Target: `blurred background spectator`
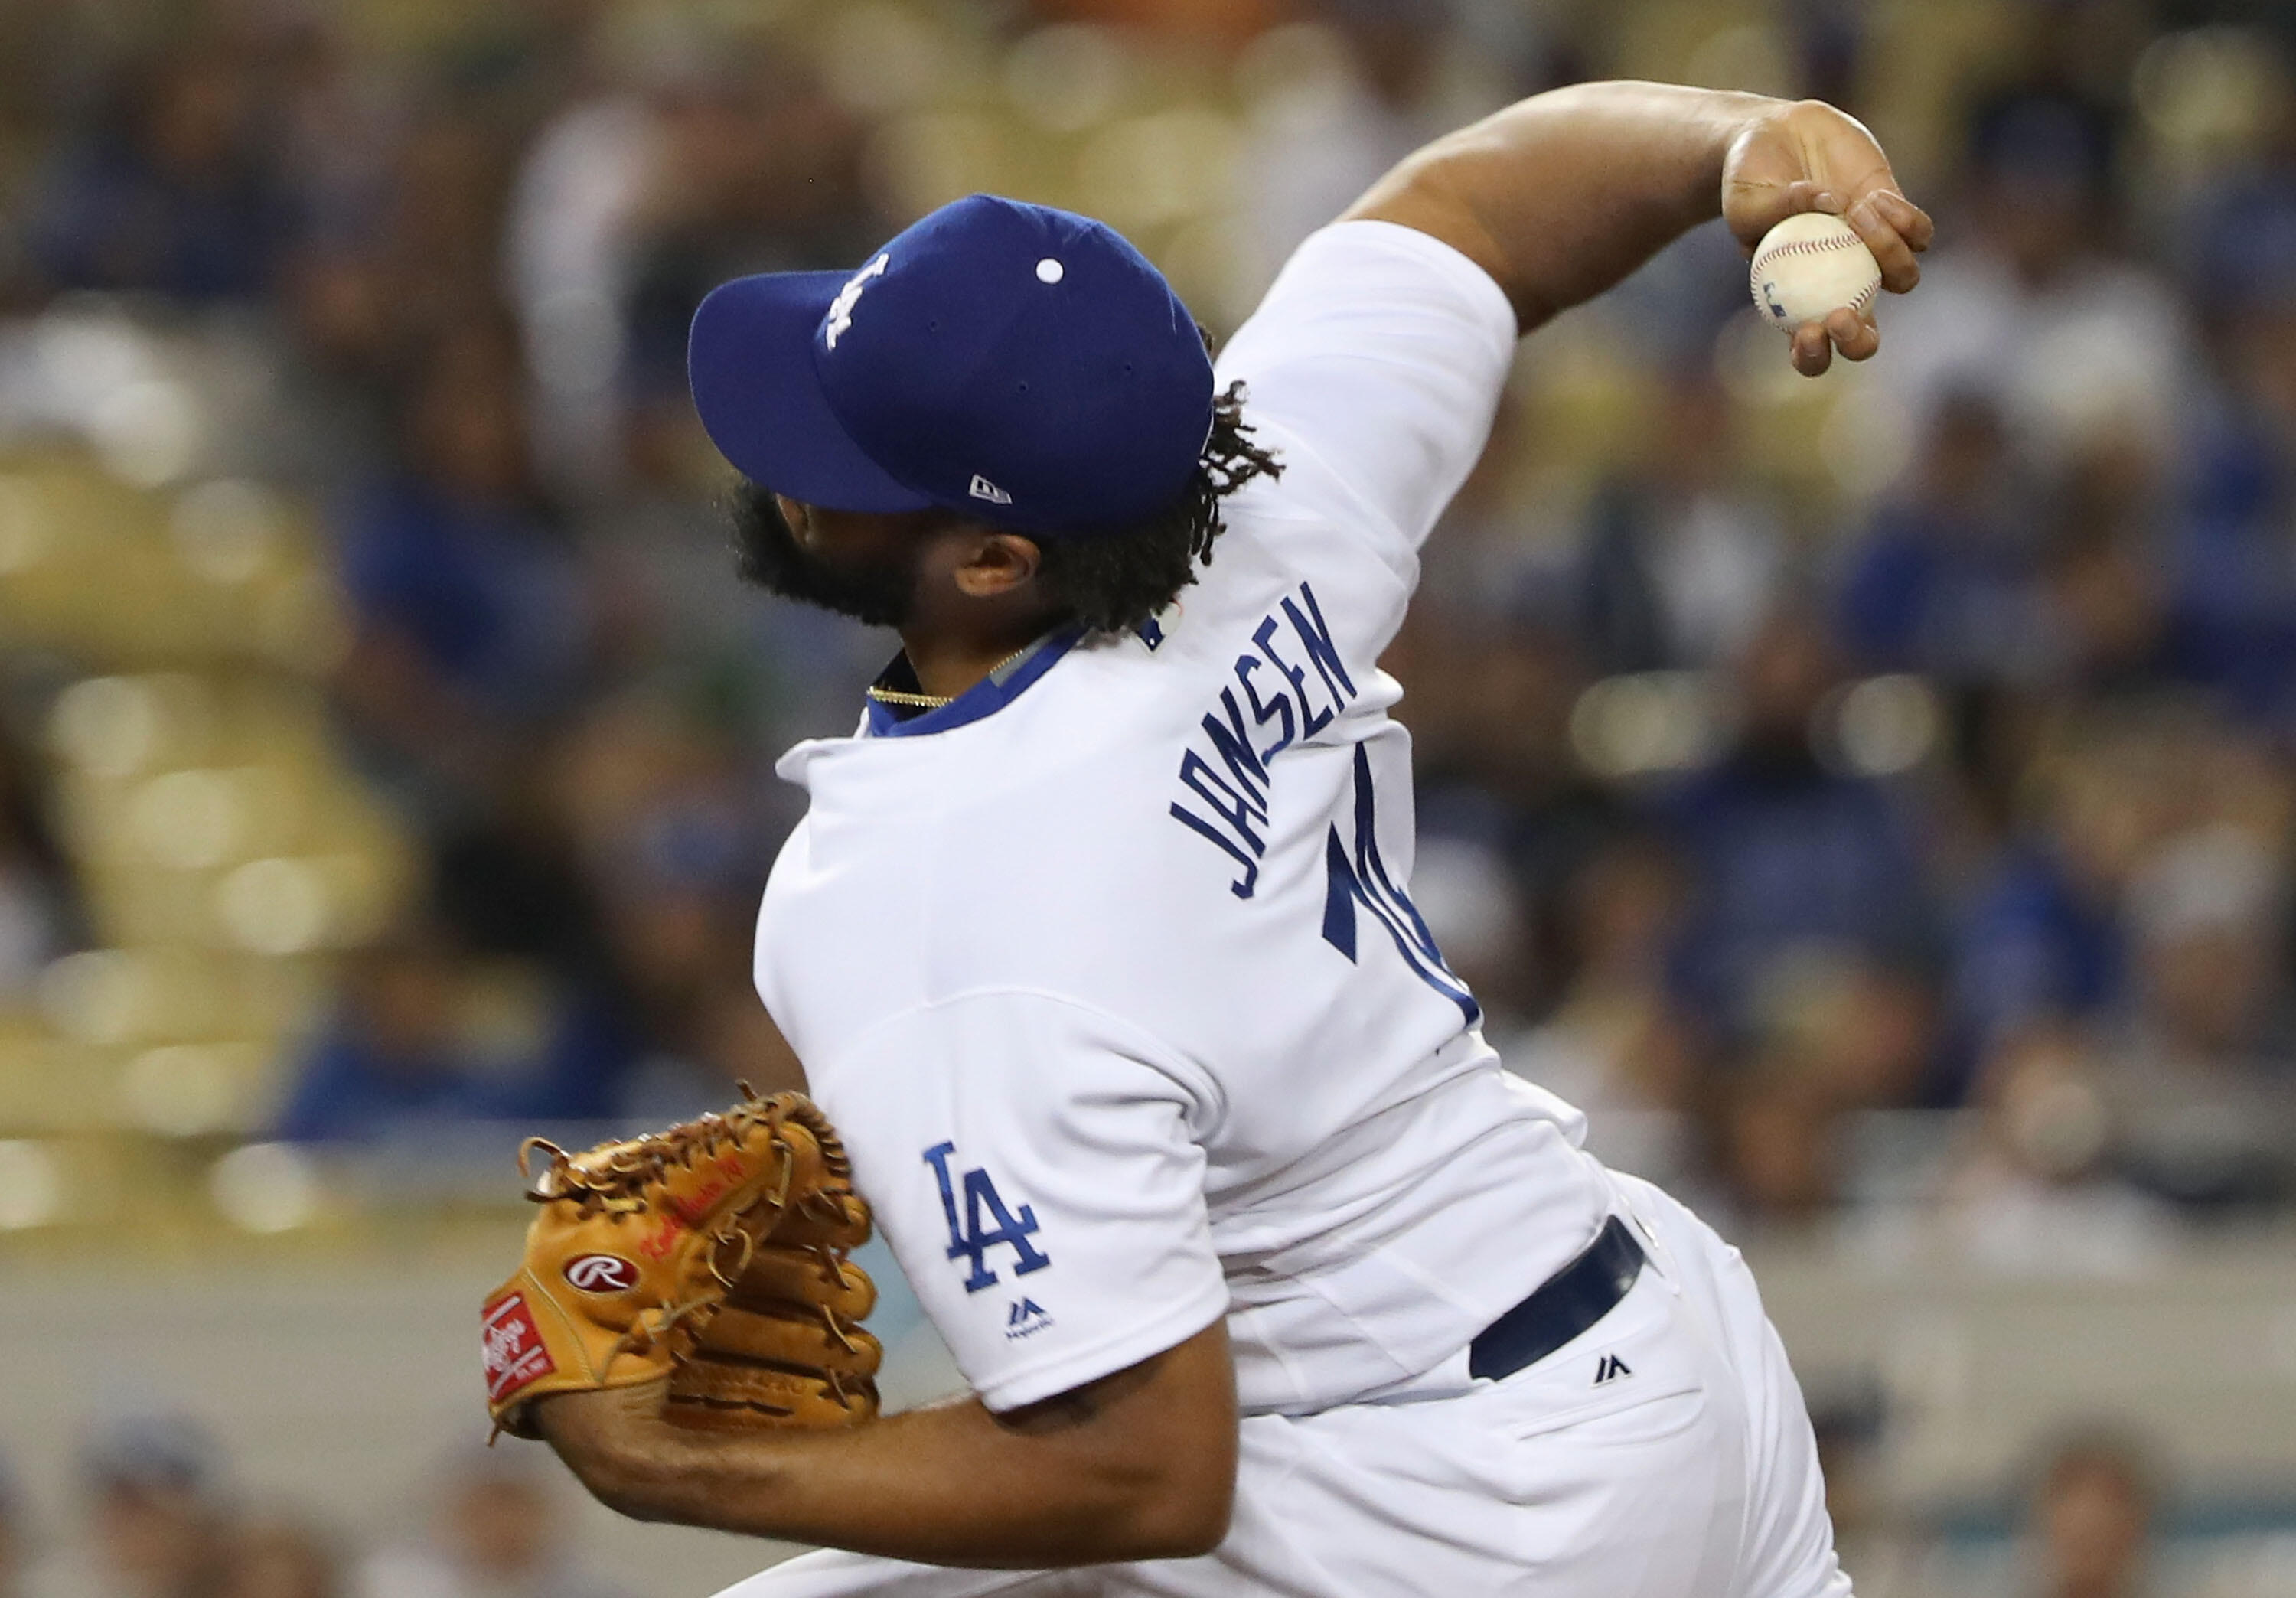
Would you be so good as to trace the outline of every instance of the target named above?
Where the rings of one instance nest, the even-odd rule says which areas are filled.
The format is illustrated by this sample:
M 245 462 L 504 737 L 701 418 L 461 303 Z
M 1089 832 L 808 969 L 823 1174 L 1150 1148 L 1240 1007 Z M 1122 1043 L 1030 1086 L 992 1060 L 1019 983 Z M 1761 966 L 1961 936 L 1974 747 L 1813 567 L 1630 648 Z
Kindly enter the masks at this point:
M 119 1598 L 200 1598 L 212 1588 L 226 1556 L 229 1509 L 217 1445 L 201 1426 L 176 1415 L 152 1414 L 125 1417 L 98 1432 L 87 1446 L 81 1468 L 88 1503 L 88 1557 L 94 1589 Z
M 167 4 L 0 7 L 0 1266 L 78 1258 L 89 1215 L 191 1271 L 271 1248 L 356 1264 L 398 1248 L 435 1285 L 463 1234 L 500 1232 L 520 1135 L 604 1135 L 803 1080 L 750 985 L 755 904 L 800 798 L 771 773 L 791 742 L 848 732 L 890 640 L 744 591 L 731 577 L 717 462 L 684 395 L 685 326 L 707 288 L 737 272 L 842 266 L 932 205 L 988 188 L 1101 214 L 1142 244 L 1217 333 L 1233 332 L 1296 242 L 1416 143 L 1531 91 L 1590 76 L 1636 75 L 1836 99 L 1874 126 L 1940 226 L 1920 293 L 1881 307 L 1882 358 L 1802 383 L 1745 305 L 1741 253 L 1710 227 L 1527 343 L 1482 459 L 1428 549 L 1422 594 L 1390 654 L 1421 783 L 1414 895 L 1510 1069 L 1587 1109 L 1591 1147 L 1687 1193 L 1732 1236 L 1829 1284 L 1780 1316 L 1883 1396 L 1822 1422 L 1861 1592 L 1974 1592 L 2011 1566 L 1989 1360 L 2021 1357 L 2000 1322 L 1857 1315 L 1906 1282 L 2002 1312 L 1992 1295 L 2184 1294 L 2241 1328 L 2246 1366 L 2146 1390 L 2217 1442 L 2215 1489 L 2296 1445 L 2240 1440 L 2232 1384 L 2282 1369 L 2280 1311 L 2226 1305 L 2288 1258 L 2296 1158 L 2296 32 L 2278 8 L 2228 0 L 810 0 L 705 8 L 626 0 L 169 0 Z M 107 1435 L 87 1457 L 93 1540 L 32 1565 L 43 1598 L 587 1594 L 537 1491 L 503 1455 L 441 1471 L 436 1520 L 405 1548 L 233 1512 L 197 1434 L 155 1422 Z M 2151 1477 L 2104 1447 L 2069 1450 L 2035 1498 L 2025 1592 L 2106 1598 L 2140 1579 Z M 2119 1395 L 2076 1361 L 2039 1372 L 2083 1415 Z M 0 1598 L 30 1516 L 0 1491 Z M 2296 1591 L 2268 1561 L 2206 1592 Z M 1975 1514 L 1991 1576 L 1953 1561 Z
M 435 1520 L 429 1538 L 417 1545 L 378 1552 L 357 1571 L 351 1590 L 356 1598 L 616 1598 L 614 1589 L 594 1581 L 569 1563 L 543 1473 L 548 1465 L 530 1451 L 493 1450 L 470 1453 L 449 1463 L 438 1481 Z
M 0 1005 L 20 1004 L 30 997 L 42 970 L 78 941 L 71 873 L 50 828 L 37 790 L 36 773 L 24 752 L 0 735 Z
M 217 1598 L 338 1598 L 341 1591 L 334 1553 L 320 1534 L 290 1519 L 256 1519 L 236 1528 L 226 1543 L 214 1590 Z
M 2137 1446 L 2116 1432 L 2099 1431 L 2062 1439 L 2046 1458 L 2029 1509 L 2029 1533 L 2035 1546 L 2032 1590 L 2038 1598 L 2133 1598 L 2152 1589 L 2151 1547 L 2157 1493 L 2152 1470 Z
M 39 275 L 57 288 L 145 291 L 193 303 L 252 299 L 270 288 L 291 230 L 290 200 L 265 143 L 250 61 L 221 37 L 120 61 L 101 94 L 104 104 L 54 151 L 36 184 L 27 223 L 30 257 Z
M 22 1598 L 21 1573 L 27 1561 L 24 1508 L 18 1486 L 9 1472 L 6 1460 L 0 1457 L 0 1598 Z

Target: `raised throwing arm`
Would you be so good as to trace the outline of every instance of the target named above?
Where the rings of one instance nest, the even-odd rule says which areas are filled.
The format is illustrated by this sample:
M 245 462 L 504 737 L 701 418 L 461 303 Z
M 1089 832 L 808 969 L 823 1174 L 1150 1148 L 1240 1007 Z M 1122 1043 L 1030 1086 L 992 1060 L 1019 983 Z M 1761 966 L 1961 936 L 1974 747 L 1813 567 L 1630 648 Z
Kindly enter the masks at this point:
M 1806 210 L 1841 213 L 1872 249 L 1890 291 L 1906 292 L 1920 276 L 1915 256 L 1931 242 L 1931 219 L 1900 193 L 1885 155 L 1862 124 L 1828 104 L 1630 81 L 1578 85 L 1530 98 L 1421 149 L 1374 185 L 1348 215 L 1405 225 L 1444 241 L 1482 266 L 1505 290 L 1526 333 L 1562 310 L 1601 294 L 1687 229 L 1720 215 L 1748 250 L 1782 218 Z M 1844 309 L 1796 331 L 1791 350 L 1796 368 L 1813 376 L 1825 370 L 1834 352 L 1864 360 L 1879 347 L 1873 323 Z

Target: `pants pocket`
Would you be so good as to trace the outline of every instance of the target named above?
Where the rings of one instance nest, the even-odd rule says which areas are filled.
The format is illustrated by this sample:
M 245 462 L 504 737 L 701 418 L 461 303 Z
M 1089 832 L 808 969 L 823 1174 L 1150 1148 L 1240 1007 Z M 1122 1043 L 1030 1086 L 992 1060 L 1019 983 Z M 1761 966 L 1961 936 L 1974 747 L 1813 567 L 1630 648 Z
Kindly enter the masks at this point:
M 1641 1446 L 1662 1441 L 1699 1424 L 1706 1413 L 1707 1395 L 1702 1388 L 1688 1388 L 1642 1395 L 1547 1417 L 1539 1425 L 1516 1432 L 1518 1439 L 1541 1438 L 1569 1446 Z
M 1492 1417 L 1501 1430 L 1517 1437 L 1534 1437 L 1683 1395 L 1696 1397 L 1704 1392 L 1706 1374 L 1697 1340 L 1681 1323 L 1682 1307 L 1671 1286 L 1649 1269 L 1611 1315 L 1549 1357 L 1498 1382 L 1488 1397 L 1497 1413 Z

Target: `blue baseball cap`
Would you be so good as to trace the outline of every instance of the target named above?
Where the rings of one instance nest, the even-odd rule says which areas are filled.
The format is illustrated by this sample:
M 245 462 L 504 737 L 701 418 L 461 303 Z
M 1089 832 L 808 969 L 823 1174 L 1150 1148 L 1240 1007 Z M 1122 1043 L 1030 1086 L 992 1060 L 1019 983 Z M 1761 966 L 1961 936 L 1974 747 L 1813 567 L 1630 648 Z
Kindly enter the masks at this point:
M 718 450 L 749 479 L 783 496 L 833 509 L 887 512 L 944 507 L 1032 535 L 1086 534 L 1120 528 L 1163 511 L 1185 489 L 1213 423 L 1213 368 L 1191 315 L 1155 267 L 1114 230 L 1080 215 L 979 193 L 939 209 L 893 238 L 855 272 L 779 273 L 739 278 L 711 291 L 694 316 L 688 352 L 689 379 L 701 422 Z

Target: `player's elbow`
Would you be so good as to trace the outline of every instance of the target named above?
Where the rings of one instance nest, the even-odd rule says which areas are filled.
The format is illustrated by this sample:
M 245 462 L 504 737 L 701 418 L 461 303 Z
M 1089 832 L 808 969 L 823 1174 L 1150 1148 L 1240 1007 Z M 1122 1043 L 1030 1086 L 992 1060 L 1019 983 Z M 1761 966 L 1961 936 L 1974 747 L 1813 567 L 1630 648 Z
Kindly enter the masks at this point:
M 1183 1412 L 1185 1419 L 1139 1439 L 1150 1445 L 1129 1452 L 1122 1466 L 1129 1485 L 1130 1533 L 1141 1551 L 1124 1556 L 1134 1559 L 1193 1558 L 1213 1551 L 1226 1538 L 1232 1520 L 1240 1454 L 1240 1429 L 1232 1408 L 1209 1405 Z
M 1169 1512 L 1166 1524 L 1160 1527 L 1160 1550 L 1152 1558 L 1192 1558 L 1210 1553 L 1226 1539 L 1234 1513 L 1234 1479 L 1232 1471 L 1217 1488 L 1194 1490 Z
M 1226 1538 L 1233 1514 L 1235 1472 L 1232 1457 L 1221 1467 L 1210 1462 L 1174 1462 L 1152 1476 L 1130 1483 L 1124 1511 L 1108 1529 L 1118 1551 L 1099 1555 L 1102 1559 L 1129 1561 L 1191 1558 L 1211 1553 Z
M 1193 1557 L 1210 1552 L 1226 1538 L 1233 1510 L 1241 1443 L 1233 1365 L 1223 1320 L 1216 1320 L 1195 1336 L 1124 1371 L 1036 1406 L 999 1417 L 1004 1427 L 1043 1439 L 1046 1448 L 1037 1462 L 1049 1489 L 1064 1496 L 1072 1511 L 1067 1540 L 1075 1562 L 1095 1563 Z

